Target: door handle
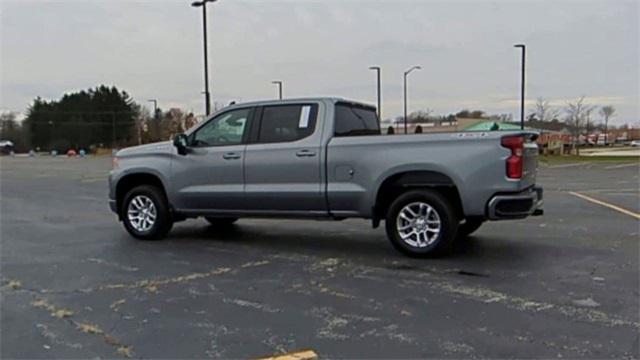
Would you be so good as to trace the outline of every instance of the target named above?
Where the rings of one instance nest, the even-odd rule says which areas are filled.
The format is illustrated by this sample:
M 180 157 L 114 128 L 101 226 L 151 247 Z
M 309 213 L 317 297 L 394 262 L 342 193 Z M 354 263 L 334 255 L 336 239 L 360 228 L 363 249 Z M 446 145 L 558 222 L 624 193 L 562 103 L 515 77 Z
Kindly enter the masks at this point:
M 240 154 L 233 152 L 228 152 L 223 154 L 223 158 L 228 160 L 235 159 L 240 159 Z
M 304 149 L 296 152 L 296 156 L 301 157 L 314 157 L 316 154 L 316 152 L 311 150 L 305 149 Z

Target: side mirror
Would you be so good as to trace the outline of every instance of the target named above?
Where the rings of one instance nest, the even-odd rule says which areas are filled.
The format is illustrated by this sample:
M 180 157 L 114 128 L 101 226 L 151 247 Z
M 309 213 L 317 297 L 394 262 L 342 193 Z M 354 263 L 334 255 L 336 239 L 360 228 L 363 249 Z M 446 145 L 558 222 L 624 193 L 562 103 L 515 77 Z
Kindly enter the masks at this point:
M 177 149 L 178 154 L 182 155 L 186 155 L 187 153 L 188 143 L 188 139 L 186 135 L 184 134 L 178 134 L 174 137 L 173 142 L 173 144 Z

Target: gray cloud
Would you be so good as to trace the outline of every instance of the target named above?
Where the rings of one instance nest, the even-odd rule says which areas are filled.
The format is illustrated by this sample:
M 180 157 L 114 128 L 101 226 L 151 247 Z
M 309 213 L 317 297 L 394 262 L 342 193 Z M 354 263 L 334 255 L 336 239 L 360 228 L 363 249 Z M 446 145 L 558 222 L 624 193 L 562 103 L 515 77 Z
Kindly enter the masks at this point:
M 452 112 L 469 107 L 517 114 L 519 54 L 511 45 L 525 41 L 528 46 L 528 97 L 544 96 L 560 106 L 570 99 L 586 95 L 593 104 L 614 104 L 618 109 L 617 122 L 637 122 L 639 117 L 638 3 L 634 1 L 337 1 L 219 1 L 209 8 L 213 99 L 225 103 L 233 99 L 249 100 L 275 97 L 272 79 L 284 80 L 286 96 L 334 95 L 374 102 L 374 76 L 367 66 L 378 65 L 383 67 L 384 113 L 389 117 L 401 114 L 402 71 L 415 64 L 423 65 L 423 70 L 410 74 L 410 109 L 428 107 L 440 112 Z M 158 98 L 162 107 L 178 106 L 202 112 L 202 55 L 200 11 L 189 7 L 189 1 L 68 1 L 47 2 L 2 0 L 1 5 L 1 109 L 24 111 L 34 97 L 57 98 L 67 91 L 91 87 L 101 83 L 114 84 L 126 90 L 142 103 L 149 98 Z

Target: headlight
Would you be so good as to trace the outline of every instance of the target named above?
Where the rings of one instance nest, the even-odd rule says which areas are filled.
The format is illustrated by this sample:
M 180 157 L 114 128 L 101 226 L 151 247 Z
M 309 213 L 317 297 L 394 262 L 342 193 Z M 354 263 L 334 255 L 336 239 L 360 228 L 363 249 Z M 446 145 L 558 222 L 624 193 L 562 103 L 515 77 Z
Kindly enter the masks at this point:
M 119 168 L 119 161 L 117 157 L 115 155 L 112 159 L 112 169 L 114 170 Z

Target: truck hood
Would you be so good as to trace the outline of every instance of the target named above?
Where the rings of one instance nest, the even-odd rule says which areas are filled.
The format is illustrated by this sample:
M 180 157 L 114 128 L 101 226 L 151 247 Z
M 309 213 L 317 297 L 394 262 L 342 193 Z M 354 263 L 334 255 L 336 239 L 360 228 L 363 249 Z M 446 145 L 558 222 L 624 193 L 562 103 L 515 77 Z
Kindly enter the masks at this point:
M 116 153 L 116 157 L 123 157 L 143 155 L 154 154 L 162 154 L 171 153 L 174 147 L 172 141 L 162 141 L 164 142 L 159 142 L 141 145 L 132 147 L 128 147 L 120 150 Z

